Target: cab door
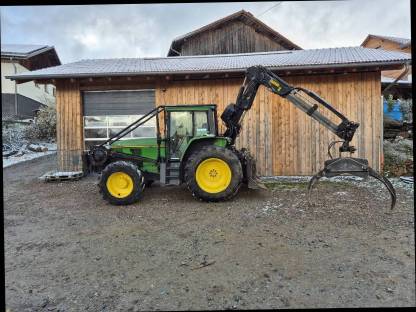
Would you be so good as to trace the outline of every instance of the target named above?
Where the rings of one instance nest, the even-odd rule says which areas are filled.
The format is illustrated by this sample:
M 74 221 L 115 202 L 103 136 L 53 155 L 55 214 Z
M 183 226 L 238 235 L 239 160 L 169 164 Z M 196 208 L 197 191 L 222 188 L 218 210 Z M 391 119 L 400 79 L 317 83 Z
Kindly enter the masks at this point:
M 182 157 L 182 152 L 186 147 L 188 142 L 193 136 L 193 116 L 191 111 L 171 111 L 167 113 L 169 122 L 168 127 L 168 156 L 170 160 L 178 160 Z

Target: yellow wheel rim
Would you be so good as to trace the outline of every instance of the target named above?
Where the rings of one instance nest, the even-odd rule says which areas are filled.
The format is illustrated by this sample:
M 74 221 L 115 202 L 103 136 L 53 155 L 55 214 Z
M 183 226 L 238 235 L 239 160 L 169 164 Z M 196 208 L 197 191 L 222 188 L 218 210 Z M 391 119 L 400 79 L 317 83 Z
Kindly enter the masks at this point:
M 208 158 L 200 163 L 197 168 L 196 173 L 196 181 L 199 187 L 204 191 L 208 193 L 218 193 L 224 191 L 229 185 L 231 181 L 232 173 L 230 168 L 228 164 L 222 160 L 218 158 Z
M 110 175 L 107 180 L 106 185 L 109 192 L 113 197 L 120 198 L 124 198 L 128 196 L 132 193 L 133 189 L 133 181 L 131 177 L 127 174 L 123 172 L 115 172 Z

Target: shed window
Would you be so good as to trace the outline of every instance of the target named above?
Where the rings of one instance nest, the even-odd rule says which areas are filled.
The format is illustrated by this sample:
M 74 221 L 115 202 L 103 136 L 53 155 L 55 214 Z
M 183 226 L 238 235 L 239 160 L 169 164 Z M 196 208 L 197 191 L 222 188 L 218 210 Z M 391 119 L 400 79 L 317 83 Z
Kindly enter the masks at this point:
M 130 116 L 116 115 L 111 116 L 84 116 L 84 137 L 86 148 L 90 146 L 107 140 L 119 132 L 124 128 L 144 115 L 134 115 Z M 156 119 L 152 118 L 147 122 L 119 140 L 123 140 L 135 138 L 144 138 L 142 137 L 151 138 L 156 137 Z

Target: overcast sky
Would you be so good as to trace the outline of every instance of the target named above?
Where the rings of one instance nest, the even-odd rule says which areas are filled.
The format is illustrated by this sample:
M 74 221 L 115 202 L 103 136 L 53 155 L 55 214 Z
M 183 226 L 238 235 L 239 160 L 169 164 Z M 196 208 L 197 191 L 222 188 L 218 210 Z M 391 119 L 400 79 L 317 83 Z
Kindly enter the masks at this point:
M 255 2 L 172 4 L 91 5 L 83 6 L 35 6 L 1 7 L 1 43 L 18 43 L 54 45 L 62 62 L 66 63 L 83 59 L 96 58 L 143 57 L 166 56 L 172 39 L 242 9 L 248 11 L 304 49 L 349 46 L 359 46 L 369 33 L 410 38 L 410 0 L 354 0 L 350 1 L 313 1 L 297 2 L 283 1 L 267 12 L 267 10 L 280 2 Z

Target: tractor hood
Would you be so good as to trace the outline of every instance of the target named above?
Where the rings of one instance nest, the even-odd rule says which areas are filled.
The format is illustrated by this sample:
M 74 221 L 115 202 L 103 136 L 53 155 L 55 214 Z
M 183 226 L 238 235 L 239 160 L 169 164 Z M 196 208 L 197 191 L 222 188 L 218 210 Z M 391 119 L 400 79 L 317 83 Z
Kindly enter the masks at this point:
M 119 140 L 111 144 L 111 148 L 139 148 L 153 147 L 157 147 L 157 139 L 155 138 L 137 138 L 133 139 L 127 139 Z

